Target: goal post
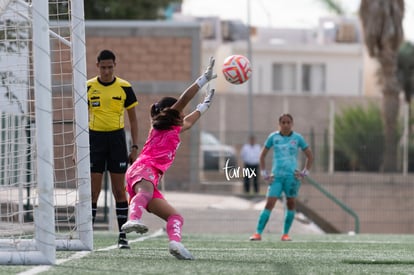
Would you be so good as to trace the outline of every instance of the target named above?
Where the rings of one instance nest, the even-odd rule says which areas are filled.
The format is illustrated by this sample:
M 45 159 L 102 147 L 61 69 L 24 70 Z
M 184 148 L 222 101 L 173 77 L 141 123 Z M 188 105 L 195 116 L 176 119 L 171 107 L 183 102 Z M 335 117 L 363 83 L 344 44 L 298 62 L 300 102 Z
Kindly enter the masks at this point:
M 86 74 L 86 57 L 85 34 L 84 11 L 83 1 L 71 1 L 72 12 L 71 20 L 72 38 L 72 49 L 73 79 L 73 92 L 76 118 L 75 129 L 75 138 L 77 162 L 77 186 L 80 198 L 76 208 L 78 212 L 76 215 L 78 217 L 76 226 L 78 229 L 81 242 L 84 242 L 79 247 L 83 249 L 92 250 L 93 246 L 92 227 L 92 218 L 91 214 L 86 215 L 82 213 L 92 213 L 91 206 L 91 187 L 90 178 L 89 141 L 88 114 L 86 88 L 87 75 Z
M 0 0 L 0 264 L 54 264 L 56 260 L 56 250 L 93 250 L 93 245 L 89 159 L 88 115 L 86 93 L 86 57 L 83 1 L 71 0 Z

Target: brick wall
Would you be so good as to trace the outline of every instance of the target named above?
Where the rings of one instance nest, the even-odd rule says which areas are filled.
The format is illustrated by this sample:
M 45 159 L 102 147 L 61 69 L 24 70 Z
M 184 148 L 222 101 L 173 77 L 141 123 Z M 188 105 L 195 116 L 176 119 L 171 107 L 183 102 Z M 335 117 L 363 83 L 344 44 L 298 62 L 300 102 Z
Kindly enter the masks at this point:
M 191 37 L 174 37 L 172 32 L 169 37 L 123 37 L 121 38 L 112 36 L 106 37 L 99 37 L 89 34 L 86 39 L 87 51 L 87 74 L 89 79 L 97 74 L 96 59 L 99 52 L 104 49 L 111 49 L 116 55 L 116 74 L 125 79 L 133 82 L 150 81 L 171 81 L 188 82 L 192 76 L 191 59 L 192 41 Z

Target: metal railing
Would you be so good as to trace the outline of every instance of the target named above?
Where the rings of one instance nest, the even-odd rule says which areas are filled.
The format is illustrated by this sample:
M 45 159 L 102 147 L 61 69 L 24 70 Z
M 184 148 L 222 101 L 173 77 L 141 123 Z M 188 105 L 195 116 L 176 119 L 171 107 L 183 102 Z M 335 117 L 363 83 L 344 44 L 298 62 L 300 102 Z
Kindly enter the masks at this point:
M 306 180 L 313 186 L 329 199 L 354 218 L 354 225 L 355 223 L 354 229 L 354 233 L 358 234 L 360 230 L 360 223 L 359 218 L 355 211 L 348 206 L 333 195 L 326 190 L 321 185 L 311 178 L 306 176 Z

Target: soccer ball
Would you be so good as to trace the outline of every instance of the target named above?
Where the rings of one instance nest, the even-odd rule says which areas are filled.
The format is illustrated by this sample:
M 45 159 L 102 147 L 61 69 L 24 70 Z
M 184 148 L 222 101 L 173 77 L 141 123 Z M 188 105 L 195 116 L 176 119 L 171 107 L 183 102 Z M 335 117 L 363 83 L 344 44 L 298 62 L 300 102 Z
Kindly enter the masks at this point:
M 225 59 L 223 66 L 222 71 L 226 80 L 231 83 L 234 84 L 241 84 L 247 81 L 251 76 L 252 71 L 251 69 L 250 62 L 245 56 L 241 55 L 231 55 Z

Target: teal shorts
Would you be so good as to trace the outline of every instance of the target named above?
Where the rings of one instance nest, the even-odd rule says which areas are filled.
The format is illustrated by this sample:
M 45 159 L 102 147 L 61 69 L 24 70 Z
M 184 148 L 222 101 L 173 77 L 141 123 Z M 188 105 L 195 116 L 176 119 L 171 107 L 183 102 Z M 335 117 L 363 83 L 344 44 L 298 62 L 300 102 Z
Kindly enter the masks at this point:
M 273 197 L 280 198 L 282 197 L 282 193 L 284 193 L 287 198 L 296 198 L 298 195 L 301 184 L 301 181 L 297 179 L 294 175 L 290 176 L 285 175 L 287 176 L 275 176 L 272 183 L 268 186 L 267 197 Z

